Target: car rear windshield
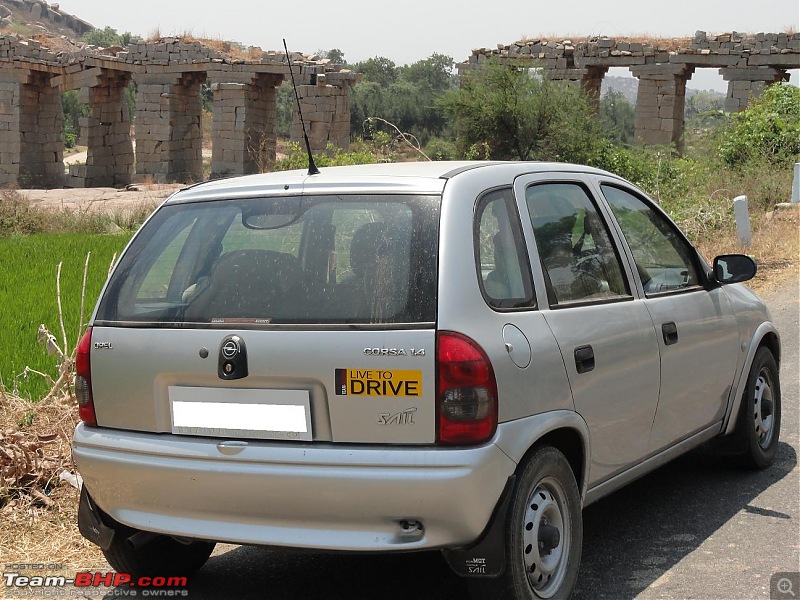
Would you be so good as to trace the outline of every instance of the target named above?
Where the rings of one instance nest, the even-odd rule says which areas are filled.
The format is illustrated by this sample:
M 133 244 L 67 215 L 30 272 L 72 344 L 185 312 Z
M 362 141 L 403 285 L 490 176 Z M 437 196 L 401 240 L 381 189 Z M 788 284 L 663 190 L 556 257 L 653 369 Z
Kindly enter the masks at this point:
M 372 195 L 368 196 L 308 196 L 212 201 L 164 205 L 146 224 L 122 256 L 98 308 L 95 324 L 184 324 L 231 325 L 433 323 L 436 318 L 436 287 L 439 198 L 434 196 Z

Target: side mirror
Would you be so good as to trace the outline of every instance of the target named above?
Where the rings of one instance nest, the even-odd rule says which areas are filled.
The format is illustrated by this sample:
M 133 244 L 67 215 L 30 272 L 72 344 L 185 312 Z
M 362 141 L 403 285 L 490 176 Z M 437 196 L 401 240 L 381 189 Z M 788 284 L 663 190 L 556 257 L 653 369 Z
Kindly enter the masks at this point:
M 748 256 L 739 254 L 731 254 L 718 256 L 714 259 L 713 266 L 713 270 L 716 281 L 722 284 L 727 284 L 743 282 L 752 279 L 756 274 L 757 270 L 757 266 L 754 260 Z

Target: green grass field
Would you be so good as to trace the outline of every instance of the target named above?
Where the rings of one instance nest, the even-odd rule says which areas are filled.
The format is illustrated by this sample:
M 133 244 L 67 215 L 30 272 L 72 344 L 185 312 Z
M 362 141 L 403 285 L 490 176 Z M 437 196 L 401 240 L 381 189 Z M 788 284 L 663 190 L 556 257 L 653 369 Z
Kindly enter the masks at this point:
M 37 331 L 40 324 L 44 324 L 63 347 L 63 337 L 59 323 L 56 287 L 56 275 L 59 262 L 63 263 L 61 273 L 61 298 L 69 351 L 73 350 L 79 337 L 81 290 L 86 253 L 91 252 L 85 295 L 84 321 L 90 317 L 108 272 L 112 257 L 120 252 L 130 238 L 130 234 L 116 235 L 76 234 L 42 234 L 33 236 L 0 238 L 0 377 L 7 392 L 17 390 L 20 396 L 38 399 L 47 394 L 48 388 L 41 376 L 33 374 L 26 380 L 19 376 L 27 366 L 57 379 L 56 358 L 47 355 L 44 346 L 37 342 Z

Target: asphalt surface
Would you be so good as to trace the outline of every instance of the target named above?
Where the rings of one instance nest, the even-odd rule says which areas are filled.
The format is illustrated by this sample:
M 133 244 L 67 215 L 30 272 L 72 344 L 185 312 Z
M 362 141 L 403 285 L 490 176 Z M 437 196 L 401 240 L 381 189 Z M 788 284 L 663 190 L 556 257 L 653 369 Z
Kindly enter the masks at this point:
M 721 599 L 788 598 L 800 596 L 797 576 L 791 578 L 792 586 L 776 590 L 777 572 L 800 572 L 800 491 L 798 411 L 798 334 L 800 330 L 797 282 L 793 282 L 768 299 L 775 323 L 782 335 L 783 353 L 781 372 L 783 410 L 780 445 L 774 465 L 763 471 L 741 471 L 703 448 L 688 454 L 585 509 L 583 559 L 574 598 L 579 600 L 596 599 L 717 598 Z M 434 599 L 453 600 L 468 597 L 463 581 L 450 572 L 439 553 L 381 556 L 327 555 L 315 553 L 278 552 L 260 548 L 222 546 L 190 583 L 188 597 L 194 600 L 257 599 L 280 600 Z M 118 588 L 106 598 L 128 596 L 131 590 Z

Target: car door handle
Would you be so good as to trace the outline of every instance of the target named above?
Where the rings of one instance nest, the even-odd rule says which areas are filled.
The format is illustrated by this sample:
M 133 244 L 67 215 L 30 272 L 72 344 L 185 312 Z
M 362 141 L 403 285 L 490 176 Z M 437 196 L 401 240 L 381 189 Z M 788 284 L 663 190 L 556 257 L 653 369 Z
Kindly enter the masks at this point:
M 593 349 L 591 345 L 584 345 L 584 346 L 575 347 L 574 354 L 577 372 L 580 374 L 592 371 L 595 367 L 595 358 Z
M 678 342 L 678 332 L 677 325 L 673 322 L 667 322 L 662 325 L 662 333 L 665 345 L 670 345 L 674 344 Z

